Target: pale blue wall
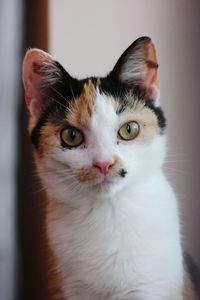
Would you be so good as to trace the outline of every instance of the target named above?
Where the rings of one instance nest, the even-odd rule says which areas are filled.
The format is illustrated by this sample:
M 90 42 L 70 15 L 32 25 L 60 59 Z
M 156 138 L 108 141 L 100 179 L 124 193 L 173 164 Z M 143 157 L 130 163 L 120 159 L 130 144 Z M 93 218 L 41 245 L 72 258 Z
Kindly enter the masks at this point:
M 18 95 L 20 83 L 20 73 L 19 69 L 21 40 L 21 35 L 22 31 L 21 24 L 21 0 L 1 0 L 0 3 L 0 300 L 14 300 L 17 293 L 16 282 L 17 262 L 16 223 L 16 172 L 17 142 L 17 121 L 16 121 L 18 105 Z

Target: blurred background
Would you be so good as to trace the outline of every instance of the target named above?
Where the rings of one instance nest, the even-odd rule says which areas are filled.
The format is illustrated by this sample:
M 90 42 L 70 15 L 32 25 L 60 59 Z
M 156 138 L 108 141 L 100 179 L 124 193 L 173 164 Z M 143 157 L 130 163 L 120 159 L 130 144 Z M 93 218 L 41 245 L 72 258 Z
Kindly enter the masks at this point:
M 52 299 L 47 289 L 47 269 L 46 242 L 44 222 L 45 198 L 35 172 L 32 155 L 32 151 L 27 132 L 27 116 L 23 98 L 23 93 L 21 79 L 21 64 L 23 55 L 28 47 L 37 47 L 49 52 L 57 58 L 71 74 L 79 78 L 91 75 L 104 75 L 111 69 L 122 52 L 138 37 L 144 35 L 151 36 L 156 45 L 160 67 L 159 71 L 161 84 L 161 103 L 165 111 L 168 122 L 168 153 L 164 169 L 178 196 L 181 210 L 184 248 L 192 255 L 196 262 L 200 267 L 200 237 L 199 233 L 200 223 L 199 215 L 200 211 L 200 141 L 199 137 L 200 127 L 200 86 L 199 82 L 200 74 L 200 0 L 148 0 L 100 0 L 31 0 L 0 0 L 0 127 L 0 287 L 0 300 L 48 300 Z

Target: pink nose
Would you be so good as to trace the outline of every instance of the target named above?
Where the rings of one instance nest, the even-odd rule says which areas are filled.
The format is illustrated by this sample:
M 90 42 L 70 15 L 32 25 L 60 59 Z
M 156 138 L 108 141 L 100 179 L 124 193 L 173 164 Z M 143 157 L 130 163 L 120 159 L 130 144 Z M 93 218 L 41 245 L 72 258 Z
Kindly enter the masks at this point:
M 108 175 L 109 169 L 113 164 L 112 162 L 95 162 L 93 165 L 93 166 L 98 168 L 102 174 L 106 175 L 107 173 Z

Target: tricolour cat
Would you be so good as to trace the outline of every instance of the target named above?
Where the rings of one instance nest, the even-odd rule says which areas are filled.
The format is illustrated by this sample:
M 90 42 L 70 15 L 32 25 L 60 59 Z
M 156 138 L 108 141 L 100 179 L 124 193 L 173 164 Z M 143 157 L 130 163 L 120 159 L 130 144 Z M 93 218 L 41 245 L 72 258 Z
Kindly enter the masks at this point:
M 57 286 L 60 290 L 62 299 L 73 300 L 194 300 L 196 296 L 189 275 L 185 270 L 181 242 L 179 220 L 176 197 L 161 169 L 166 153 L 165 118 L 159 104 L 159 83 L 157 75 L 158 66 L 154 44 L 149 37 L 142 37 L 137 40 L 123 53 L 110 73 L 104 78 L 94 77 L 78 80 L 70 76 L 61 65 L 48 54 L 38 49 L 30 49 L 24 58 L 23 69 L 23 78 L 26 102 L 30 115 L 29 130 L 34 149 L 35 159 L 39 174 L 48 196 L 46 226 L 49 243 L 54 259 L 54 269 L 49 272 L 57 272 Z

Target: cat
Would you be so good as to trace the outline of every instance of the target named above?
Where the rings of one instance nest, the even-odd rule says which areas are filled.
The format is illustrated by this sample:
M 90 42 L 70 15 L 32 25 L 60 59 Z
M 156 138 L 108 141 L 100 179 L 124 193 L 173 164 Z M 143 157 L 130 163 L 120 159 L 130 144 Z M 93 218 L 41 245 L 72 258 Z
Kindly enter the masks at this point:
M 28 50 L 23 63 L 23 79 L 26 103 L 29 113 L 29 131 L 34 150 L 34 155 L 39 175 L 48 195 L 48 201 L 46 217 L 46 228 L 50 249 L 54 258 L 54 270 L 57 274 L 57 284 L 61 294 L 61 299 L 74 300 L 190 300 L 197 299 L 194 286 L 185 266 L 181 240 L 179 214 L 175 195 L 162 170 L 166 149 L 166 120 L 159 103 L 159 91 L 158 68 L 155 46 L 149 37 L 141 37 L 131 44 L 121 56 L 110 73 L 105 77 L 92 77 L 80 80 L 73 78 L 50 54 L 38 49 Z

